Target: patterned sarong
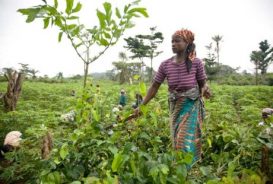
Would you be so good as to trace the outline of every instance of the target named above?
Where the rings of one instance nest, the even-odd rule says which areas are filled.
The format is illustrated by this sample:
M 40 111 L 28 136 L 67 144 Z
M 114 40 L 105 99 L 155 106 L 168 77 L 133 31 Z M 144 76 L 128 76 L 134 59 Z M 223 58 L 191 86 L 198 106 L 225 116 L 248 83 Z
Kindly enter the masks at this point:
M 169 101 L 171 117 L 171 132 L 173 143 L 173 147 L 177 150 L 181 150 L 190 153 L 192 153 L 194 157 L 191 165 L 200 159 L 201 155 L 201 128 L 202 122 L 204 118 L 204 108 L 202 99 L 199 94 L 199 88 L 194 88 L 184 93 L 170 93 L 169 97 Z

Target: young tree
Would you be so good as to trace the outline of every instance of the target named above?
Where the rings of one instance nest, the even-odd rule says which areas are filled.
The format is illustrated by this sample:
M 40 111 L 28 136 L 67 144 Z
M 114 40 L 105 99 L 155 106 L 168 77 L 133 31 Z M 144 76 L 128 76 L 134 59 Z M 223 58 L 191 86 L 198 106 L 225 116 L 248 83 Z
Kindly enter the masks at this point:
M 84 64 L 84 88 L 86 84 L 89 67 L 89 64 L 97 60 L 110 46 L 115 45 L 124 32 L 126 30 L 133 27 L 132 19 L 141 16 L 148 17 L 146 10 L 146 8 L 138 7 L 140 0 L 125 5 L 122 12 L 119 8 L 113 8 L 110 2 L 103 3 L 104 11 L 96 10 L 98 20 L 100 25 L 89 28 L 86 28 L 85 25 L 81 24 L 77 13 L 81 10 L 82 6 L 81 2 L 76 3 L 72 0 L 66 0 L 66 6 L 65 11 L 59 11 L 58 0 L 55 0 L 53 5 L 48 4 L 46 0 L 43 0 L 44 4 L 35 6 L 30 8 L 22 9 L 17 10 L 22 14 L 27 16 L 27 23 L 33 22 L 37 18 L 43 19 L 44 24 L 44 28 L 48 28 L 49 25 L 56 26 L 60 29 L 58 39 L 60 42 L 64 33 L 70 41 L 75 51 Z M 97 45 L 100 50 L 98 53 L 94 54 L 90 51 Z
M 128 49 L 133 55 L 129 56 L 129 58 L 133 59 L 138 58 L 140 60 L 141 64 L 139 68 L 139 74 L 141 79 L 143 78 L 142 75 L 142 66 L 144 66 L 143 58 L 147 57 L 149 46 L 145 45 L 142 39 L 140 39 L 136 37 L 134 38 L 130 37 L 123 39 L 127 42 L 127 46 L 125 46 L 123 47 Z
M 65 77 L 63 77 L 63 72 L 58 72 L 56 76 L 57 80 L 61 80 Z
M 152 27 L 150 28 L 151 34 L 149 35 L 136 35 L 137 38 L 142 39 L 145 41 L 146 39 L 147 46 L 147 50 L 148 48 L 146 55 L 150 60 L 150 71 L 151 69 L 150 75 L 150 79 L 152 79 L 153 73 L 153 58 L 158 56 L 158 55 L 162 53 L 162 51 L 157 51 L 158 47 L 158 45 L 162 43 L 164 39 L 164 38 L 161 32 L 154 32 L 156 31 L 156 27 Z
M 131 53 L 132 51 L 133 55 L 129 57 L 133 59 L 138 57 L 143 64 L 143 59 L 146 57 L 150 59 L 151 65 L 150 79 L 151 77 L 152 79 L 153 71 L 153 65 L 152 67 L 153 58 L 159 55 L 163 51 L 157 51 L 158 45 L 158 44 L 162 43 L 164 39 L 162 33 L 160 32 L 154 32 L 156 31 L 156 27 L 152 27 L 150 28 L 151 34 L 149 35 L 136 35 L 135 38 L 133 38 L 131 37 L 123 39 L 127 42 L 127 46 L 124 46 L 124 48 L 127 48 Z
M 215 41 L 216 45 L 215 50 L 217 54 L 217 58 L 218 66 L 220 64 L 219 57 L 220 47 L 220 43 L 222 40 L 223 36 L 217 35 L 216 35 L 212 37 L 213 41 Z
M 134 37 L 131 37 L 123 39 L 125 40 L 127 44 L 127 45 L 123 47 L 127 49 L 134 55 L 129 56 L 129 58 L 133 59 L 138 58 L 142 63 L 145 56 L 146 57 L 147 57 L 148 51 L 148 46 L 144 44 L 143 39 L 139 39 L 138 37 L 132 38 Z
M 272 63 L 273 59 L 273 47 L 270 48 L 270 44 L 268 44 L 267 40 L 266 40 L 259 42 L 259 50 L 253 51 L 252 51 L 250 55 L 251 62 L 253 62 L 255 66 L 255 70 L 256 86 L 258 83 L 258 71 L 261 70 L 262 77 L 265 75 L 270 64 Z
M 218 72 L 220 67 L 219 66 L 217 63 L 216 61 L 215 63 L 216 58 L 214 52 L 212 50 L 212 43 L 208 44 L 210 45 L 205 46 L 208 52 L 207 57 L 203 59 L 205 63 L 205 69 L 208 76 L 208 80 L 212 80 L 216 75 Z
M 258 66 L 261 71 L 261 74 L 264 75 L 265 75 L 270 64 L 272 63 L 273 59 L 273 47 L 270 48 L 270 45 L 267 40 L 264 40 L 259 43 L 260 47 L 259 45 L 260 53 L 260 57 L 259 66 Z

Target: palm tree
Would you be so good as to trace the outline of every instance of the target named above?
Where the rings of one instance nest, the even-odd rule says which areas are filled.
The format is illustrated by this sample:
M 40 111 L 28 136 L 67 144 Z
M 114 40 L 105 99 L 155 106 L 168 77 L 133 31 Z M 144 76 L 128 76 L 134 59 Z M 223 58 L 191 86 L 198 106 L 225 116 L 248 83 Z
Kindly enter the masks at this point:
M 212 37 L 213 41 L 217 42 L 216 43 L 216 49 L 215 47 L 217 55 L 217 59 L 218 65 L 220 64 L 219 60 L 219 56 L 220 46 L 219 45 L 220 41 L 222 41 L 223 36 L 217 35 L 216 35 Z
M 62 80 L 63 78 L 63 73 L 62 72 L 58 72 L 56 76 L 59 81 L 59 79 Z
M 119 56 L 118 54 L 119 59 L 121 59 L 121 61 L 125 62 L 126 60 L 127 62 L 128 58 L 125 52 L 119 52 Z

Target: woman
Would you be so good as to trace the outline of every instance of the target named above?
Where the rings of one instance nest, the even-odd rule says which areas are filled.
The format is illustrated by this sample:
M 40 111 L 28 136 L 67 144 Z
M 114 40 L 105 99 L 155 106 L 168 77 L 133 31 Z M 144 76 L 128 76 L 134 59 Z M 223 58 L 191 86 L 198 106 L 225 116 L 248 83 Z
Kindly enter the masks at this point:
M 162 62 L 154 79 L 142 103 L 145 106 L 156 94 L 160 86 L 163 82 L 165 78 L 167 78 L 169 97 L 169 103 L 171 127 L 171 132 L 174 149 L 192 153 L 194 157 L 193 162 L 198 161 L 201 155 L 201 127 L 204 116 L 204 109 L 202 97 L 209 98 L 211 94 L 206 84 L 206 76 L 203 64 L 201 60 L 195 57 L 195 52 L 194 35 L 190 30 L 182 29 L 175 32 L 172 37 L 172 50 L 176 55 Z M 139 114 L 139 108 L 134 113 Z

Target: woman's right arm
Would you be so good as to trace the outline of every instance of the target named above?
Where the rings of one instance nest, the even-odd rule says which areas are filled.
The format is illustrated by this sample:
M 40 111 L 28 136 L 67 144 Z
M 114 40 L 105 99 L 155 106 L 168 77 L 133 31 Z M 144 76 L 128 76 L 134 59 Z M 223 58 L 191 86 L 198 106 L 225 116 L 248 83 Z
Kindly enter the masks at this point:
M 161 84 L 159 83 L 154 81 L 150 87 L 142 103 L 142 105 L 146 105 L 156 94 L 157 93 L 159 88 Z M 135 109 L 134 112 L 134 116 L 138 116 L 141 115 L 141 112 L 139 107 Z
M 155 81 L 154 81 L 150 87 L 148 91 L 146 96 L 145 96 L 143 101 L 142 104 L 145 105 L 156 95 L 161 84 Z

